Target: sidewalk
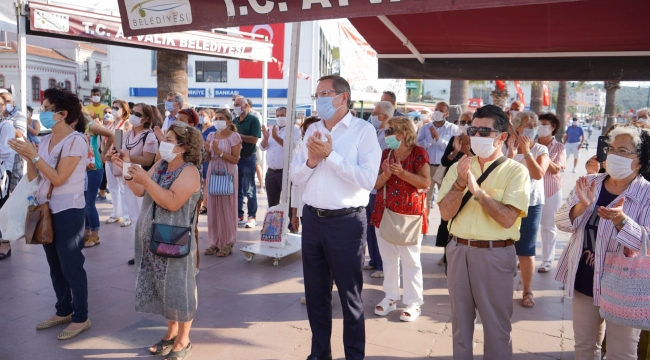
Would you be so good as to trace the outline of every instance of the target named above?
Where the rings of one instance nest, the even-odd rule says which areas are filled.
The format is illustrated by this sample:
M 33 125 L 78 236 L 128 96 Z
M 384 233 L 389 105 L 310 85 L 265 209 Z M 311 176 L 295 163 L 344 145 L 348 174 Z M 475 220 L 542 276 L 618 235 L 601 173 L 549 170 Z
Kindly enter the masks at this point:
M 15 360 L 42 359 L 116 359 L 159 358 L 148 354 L 146 348 L 159 340 L 165 334 L 166 322 L 161 316 L 135 313 L 134 308 L 135 267 L 125 264 L 133 255 L 133 226 L 126 228 L 102 223 L 110 214 L 110 204 L 100 202 L 101 246 L 84 250 L 89 284 L 89 312 L 93 328 L 72 340 L 60 341 L 55 338 L 63 327 L 37 331 L 35 325 L 53 314 L 55 301 L 44 253 L 40 246 L 28 246 L 21 240 L 13 244 L 12 256 L 0 264 L 0 359 Z M 310 353 L 310 334 L 305 305 L 299 304 L 303 292 L 302 265 L 300 252 L 287 257 L 276 266 L 272 266 L 272 259 L 258 256 L 248 263 L 238 250 L 257 241 L 261 229 L 259 225 L 253 229 L 240 229 L 234 254 L 226 258 L 201 255 L 200 272 L 197 277 L 199 306 L 190 337 L 194 347 L 191 359 L 273 359 L 304 360 Z M 383 298 L 382 279 L 374 279 L 365 271 L 363 296 L 366 318 L 366 358 L 374 360 L 385 359 L 452 359 L 452 348 L 449 299 L 443 267 L 437 265 L 443 249 L 435 247 L 435 235 L 427 235 L 424 240 L 422 250 L 425 296 L 422 316 L 414 323 L 399 322 L 399 311 L 394 311 L 387 317 L 376 317 L 372 309 Z M 514 359 L 573 359 L 573 336 L 570 299 L 564 299 L 560 284 L 552 279 L 552 274 L 536 274 L 534 278 L 535 308 L 527 309 L 520 306 L 521 292 L 520 276 L 515 277 L 513 328 Z M 343 359 L 341 306 L 335 291 L 332 345 L 334 359 Z M 587 152 L 582 150 L 578 174 L 564 173 L 564 196 L 568 194 L 579 174 L 583 174 Z M 208 246 L 206 216 L 200 216 L 200 253 Z M 475 355 L 482 355 L 482 325 L 478 319 L 475 334 Z M 266 195 L 260 194 L 258 221 L 262 220 L 265 213 Z M 567 234 L 559 233 L 557 258 L 568 240 Z M 435 230 L 439 222 L 439 213 L 436 207 L 431 214 L 431 228 Z

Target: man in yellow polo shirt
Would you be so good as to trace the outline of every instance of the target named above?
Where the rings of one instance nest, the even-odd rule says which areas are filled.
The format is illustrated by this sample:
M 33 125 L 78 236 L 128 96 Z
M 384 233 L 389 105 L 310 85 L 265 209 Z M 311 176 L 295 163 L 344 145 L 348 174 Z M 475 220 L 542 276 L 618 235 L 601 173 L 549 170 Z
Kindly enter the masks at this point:
M 465 156 L 457 163 L 450 167 L 440 189 L 439 204 L 442 219 L 450 222 L 450 233 L 452 237 L 446 248 L 448 283 L 452 312 L 452 326 L 454 359 L 469 360 L 473 359 L 473 337 L 476 309 L 480 315 L 484 330 L 484 359 L 512 360 L 511 319 L 513 308 L 513 278 L 516 272 L 517 259 L 513 243 L 519 239 L 521 218 L 527 216 L 530 188 L 529 172 L 524 166 L 508 158 L 492 171 L 479 187 L 477 180 L 488 167 L 502 156 L 502 144 L 507 140 L 508 117 L 498 106 L 485 105 L 474 112 L 472 126 L 468 130 L 474 157 Z M 469 191 L 473 196 L 459 212 L 463 196 Z
M 93 118 L 98 117 L 101 119 L 104 115 L 104 111 L 108 106 L 100 102 L 101 96 L 101 90 L 97 88 L 93 88 L 91 91 L 91 104 L 85 106 L 90 113 Z

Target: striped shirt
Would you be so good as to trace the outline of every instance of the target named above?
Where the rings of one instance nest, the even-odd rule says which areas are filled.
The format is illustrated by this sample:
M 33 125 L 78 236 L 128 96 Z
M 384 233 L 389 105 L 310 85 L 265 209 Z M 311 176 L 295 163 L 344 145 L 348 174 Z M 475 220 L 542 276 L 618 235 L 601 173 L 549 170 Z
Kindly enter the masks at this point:
M 646 231 L 650 232 L 650 182 L 646 181 L 642 176 L 638 176 L 622 194 L 618 196 L 608 207 L 609 208 L 618 202 L 621 197 L 625 198 L 623 210 L 628 220 L 619 233 L 611 220 L 601 218 L 599 223 L 595 246 L 594 273 L 594 305 L 600 306 L 601 281 L 606 253 L 619 251 L 624 246 L 635 251 L 640 251 L 642 234 L 641 226 L 645 227 Z M 556 215 L 555 220 L 557 227 L 562 231 L 573 234 L 561 255 L 554 277 L 558 281 L 563 282 L 568 296 L 573 298 L 577 267 L 582 254 L 585 227 L 596 206 L 596 201 L 580 216 L 574 219 L 573 224 L 569 216 L 570 210 L 580 201 L 574 188 Z M 596 182 L 596 193 L 600 194 L 604 180 L 608 177 L 607 173 L 587 176 L 589 183 Z
M 548 148 L 550 161 L 561 167 L 561 169 L 565 169 L 566 165 L 566 160 L 565 145 L 553 138 L 548 145 L 544 145 Z M 547 170 L 544 176 L 544 185 L 545 197 L 549 198 L 562 189 L 562 178 L 561 173 L 553 174 Z

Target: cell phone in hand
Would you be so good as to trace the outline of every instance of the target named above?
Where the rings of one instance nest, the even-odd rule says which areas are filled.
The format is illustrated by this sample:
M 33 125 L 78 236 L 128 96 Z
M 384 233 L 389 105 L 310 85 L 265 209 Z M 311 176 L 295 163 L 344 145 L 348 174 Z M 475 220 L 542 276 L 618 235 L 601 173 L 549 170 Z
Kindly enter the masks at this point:
M 115 131 L 114 142 L 114 146 L 118 154 L 120 154 L 122 147 L 123 130 L 121 129 L 116 129 Z
M 599 162 L 603 162 L 606 160 L 607 156 L 607 149 L 609 145 L 607 141 L 609 137 L 605 136 L 600 136 L 598 137 L 597 150 L 597 155 L 596 160 Z

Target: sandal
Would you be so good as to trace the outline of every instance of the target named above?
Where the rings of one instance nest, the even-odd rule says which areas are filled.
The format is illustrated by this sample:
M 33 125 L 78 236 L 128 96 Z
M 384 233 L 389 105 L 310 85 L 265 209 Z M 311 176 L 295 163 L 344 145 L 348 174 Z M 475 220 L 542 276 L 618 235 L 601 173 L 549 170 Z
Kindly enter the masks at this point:
M 538 269 L 538 272 L 541 273 L 545 273 L 550 272 L 551 268 L 552 262 L 548 261 L 544 261 Z
M 90 236 L 86 239 L 85 243 L 84 248 L 88 248 L 100 245 L 100 242 L 99 237 L 96 237 Z
M 408 305 L 403 311 L 400 316 L 400 320 L 403 321 L 408 322 L 412 322 L 416 320 L 420 315 L 421 314 L 421 310 L 419 305 Z
M 207 214 L 208 211 L 206 207 L 202 207 L 199 213 L 200 215 L 204 215 Z
M 375 266 L 368 265 L 364 265 L 363 268 L 363 270 L 374 270 L 378 268 Z
M 535 304 L 532 292 L 528 292 L 523 294 L 522 303 L 521 303 L 523 307 L 530 308 L 534 307 Z
M 168 340 L 162 339 L 151 347 L 155 347 L 155 351 L 148 350 L 153 355 L 160 355 L 164 353 L 169 347 L 173 346 L 175 341 L 176 337 L 172 337 L 174 338 Z
M 211 245 L 211 246 L 207 248 L 204 252 L 205 255 L 212 255 L 219 251 L 219 247 L 218 249 L 215 245 Z
M 127 219 L 123 221 L 120 226 L 123 227 L 127 227 L 131 225 L 132 223 L 130 219 Z
M 225 257 L 230 255 L 233 251 L 233 244 L 227 244 L 217 252 L 217 257 Z
M 112 224 L 117 222 L 121 222 L 122 220 L 122 218 L 109 217 L 106 221 L 105 223 L 108 224 Z
M 397 301 L 391 300 L 387 298 L 385 298 L 377 305 L 376 306 L 374 311 L 376 315 L 382 316 L 386 316 L 387 314 L 396 309 L 396 305 Z M 379 310 L 380 307 L 383 310 Z
M 188 358 L 191 353 L 192 347 L 191 342 L 189 342 L 187 346 L 181 350 L 179 351 L 172 351 L 167 354 L 165 358 L 165 360 L 183 360 L 187 358 Z

